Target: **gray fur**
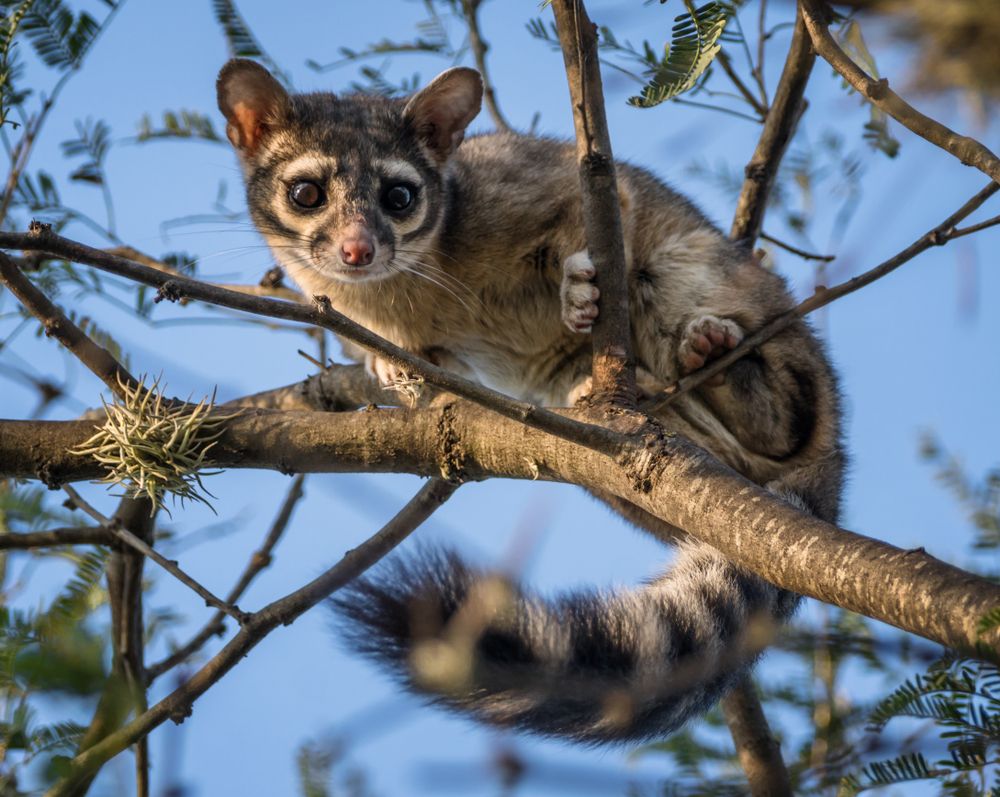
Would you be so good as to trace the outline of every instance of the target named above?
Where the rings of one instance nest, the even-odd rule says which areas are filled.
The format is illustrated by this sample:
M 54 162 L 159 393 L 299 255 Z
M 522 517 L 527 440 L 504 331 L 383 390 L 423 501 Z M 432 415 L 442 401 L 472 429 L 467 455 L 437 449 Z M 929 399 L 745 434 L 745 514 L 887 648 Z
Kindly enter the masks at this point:
M 479 83 L 470 70 L 451 70 L 407 102 L 368 96 L 284 95 L 254 66 L 235 60 L 220 73 L 219 97 L 245 172 L 250 213 L 278 259 L 308 295 L 327 295 L 336 309 L 410 351 L 520 397 L 551 405 L 565 405 L 586 391 L 591 355 L 590 337 L 567 326 L 570 318 L 585 326 L 588 292 L 577 276 L 585 247 L 575 152 L 566 142 L 509 133 L 478 136 L 459 143 L 478 102 Z M 760 630 L 788 618 L 798 599 L 743 571 L 703 544 L 686 542 L 672 570 L 634 593 L 603 595 L 578 593 L 545 602 L 468 568 L 451 554 L 396 561 L 355 584 L 335 601 L 359 649 L 389 664 L 409 687 L 488 722 L 594 743 L 659 737 L 705 709 L 753 662 L 768 635 Z M 692 204 L 643 169 L 617 164 L 629 281 L 633 343 L 643 380 L 652 391 L 697 366 L 704 329 L 723 329 L 731 343 L 793 305 L 783 281 L 725 238 Z M 682 433 L 746 476 L 822 518 L 837 520 L 844 465 L 837 384 L 821 346 L 805 322 L 798 322 L 728 369 L 724 382 L 687 393 L 657 417 L 667 430 Z M 347 269 L 337 257 L 341 240 L 360 229 L 375 242 L 374 263 L 365 269 Z M 395 217 L 380 205 L 385 189 L 403 175 L 420 190 L 406 217 Z M 300 178 L 317 182 L 329 198 L 324 206 L 306 213 L 290 205 L 289 184 Z M 598 495 L 639 526 L 669 532 L 663 522 L 616 496 Z M 370 371 L 389 384 L 403 375 L 376 357 L 366 357 Z

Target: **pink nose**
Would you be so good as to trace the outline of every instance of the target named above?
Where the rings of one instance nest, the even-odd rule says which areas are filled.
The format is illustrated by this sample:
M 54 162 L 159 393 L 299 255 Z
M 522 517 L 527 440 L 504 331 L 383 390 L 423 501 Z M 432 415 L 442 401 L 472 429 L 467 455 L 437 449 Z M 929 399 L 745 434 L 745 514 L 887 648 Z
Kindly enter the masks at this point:
M 374 254 L 374 248 L 373 241 L 366 236 L 359 236 L 342 241 L 340 255 L 342 260 L 346 265 L 355 266 L 367 266 L 372 262 Z

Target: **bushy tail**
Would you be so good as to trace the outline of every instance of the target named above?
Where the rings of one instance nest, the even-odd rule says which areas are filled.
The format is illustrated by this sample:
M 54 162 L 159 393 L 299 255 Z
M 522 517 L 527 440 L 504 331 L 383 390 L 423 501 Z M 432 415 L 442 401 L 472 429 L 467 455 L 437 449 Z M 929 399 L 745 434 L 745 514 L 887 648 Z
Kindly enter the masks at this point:
M 662 737 L 708 709 L 753 662 L 772 637 L 776 625 L 792 614 L 798 599 L 734 565 L 709 546 L 688 541 L 680 546 L 677 562 L 666 574 L 637 590 L 621 593 L 571 592 L 547 601 L 529 594 L 504 578 L 471 569 L 452 552 L 425 553 L 412 557 L 398 557 L 341 591 L 333 601 L 355 648 L 389 666 L 407 687 L 484 722 L 587 743 L 636 741 Z

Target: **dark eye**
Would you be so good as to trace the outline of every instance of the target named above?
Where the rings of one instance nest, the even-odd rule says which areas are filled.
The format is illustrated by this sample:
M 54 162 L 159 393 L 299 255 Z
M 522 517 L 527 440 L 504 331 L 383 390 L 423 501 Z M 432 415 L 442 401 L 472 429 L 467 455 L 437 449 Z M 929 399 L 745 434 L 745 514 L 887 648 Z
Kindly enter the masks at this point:
M 296 205 L 302 208 L 309 209 L 313 209 L 319 207 L 325 200 L 325 195 L 320 186 L 313 182 L 309 181 L 298 181 L 293 184 L 289 190 L 289 199 Z
M 412 206 L 417 194 L 417 188 L 411 184 L 407 183 L 398 183 L 387 186 L 383 191 L 381 201 L 384 208 L 390 212 L 399 213 L 408 209 Z

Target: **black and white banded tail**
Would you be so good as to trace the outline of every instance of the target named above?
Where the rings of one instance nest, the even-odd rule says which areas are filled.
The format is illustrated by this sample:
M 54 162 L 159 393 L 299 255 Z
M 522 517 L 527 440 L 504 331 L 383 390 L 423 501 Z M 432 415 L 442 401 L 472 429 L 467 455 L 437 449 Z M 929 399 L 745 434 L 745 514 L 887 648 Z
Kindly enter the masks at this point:
M 354 648 L 384 664 L 410 689 L 430 697 L 432 701 L 492 724 L 593 744 L 662 738 L 711 706 L 751 664 L 772 638 L 775 627 L 790 616 L 799 598 L 739 569 L 712 548 L 699 543 L 683 543 L 671 570 L 637 590 L 617 593 L 577 591 L 542 600 L 504 578 L 470 568 L 455 554 L 443 551 L 396 557 L 338 594 L 333 601 Z

